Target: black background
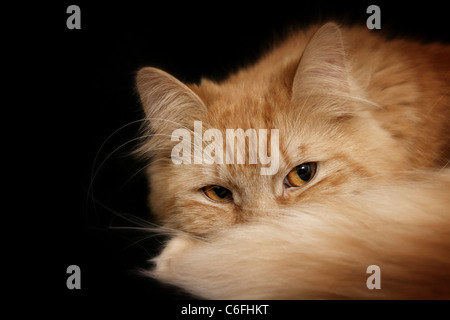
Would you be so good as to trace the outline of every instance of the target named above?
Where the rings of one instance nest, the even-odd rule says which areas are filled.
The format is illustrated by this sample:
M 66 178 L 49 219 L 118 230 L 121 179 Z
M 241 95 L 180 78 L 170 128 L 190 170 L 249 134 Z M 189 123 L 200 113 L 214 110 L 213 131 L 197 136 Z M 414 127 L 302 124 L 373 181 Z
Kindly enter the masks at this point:
M 204 76 L 219 80 L 230 72 L 255 60 L 271 41 L 291 27 L 301 27 L 313 22 L 323 22 L 331 19 L 364 26 L 368 17 L 366 10 L 370 4 L 380 5 L 382 29 L 371 31 L 393 36 L 405 36 L 427 41 L 449 41 L 448 19 L 443 3 L 429 1 L 420 3 L 378 1 L 338 2 L 298 1 L 180 3 L 167 1 L 163 4 L 149 1 L 145 5 L 127 2 L 118 3 L 60 2 L 54 5 L 40 4 L 32 8 L 15 8 L 19 20 L 32 15 L 34 19 L 16 40 L 23 45 L 26 58 L 16 84 L 19 88 L 31 84 L 38 89 L 35 97 L 20 90 L 15 101 L 27 101 L 27 109 L 20 109 L 37 126 L 27 131 L 27 142 L 33 152 L 27 152 L 25 171 L 38 174 L 31 181 L 19 182 L 20 194 L 32 194 L 25 201 L 22 196 L 19 204 L 33 209 L 17 215 L 31 227 L 32 240 L 28 241 L 24 249 L 40 267 L 33 277 L 36 281 L 35 289 L 49 293 L 48 301 L 65 303 L 81 308 L 86 304 L 113 306 L 120 304 L 156 310 L 172 305 L 158 300 L 191 298 L 186 294 L 134 274 L 136 269 L 150 266 L 146 261 L 161 249 L 164 238 L 153 236 L 141 230 L 119 229 L 114 227 L 140 227 L 120 216 L 150 219 L 146 203 L 147 189 L 145 178 L 139 170 L 145 165 L 128 155 L 133 149 L 143 115 L 134 86 L 135 73 L 142 66 L 154 66 L 164 69 L 183 81 L 194 82 Z M 81 290 L 68 290 L 66 286 L 66 268 L 73 263 L 81 268 Z M 81 8 L 81 30 L 66 29 L 67 7 L 75 3 Z M 26 280 L 36 264 L 26 262 L 22 277 Z M 31 283 L 27 280 L 22 289 L 29 292 Z M 179 301 L 172 314 L 178 313 Z M 10 24 L 13 31 L 19 23 Z

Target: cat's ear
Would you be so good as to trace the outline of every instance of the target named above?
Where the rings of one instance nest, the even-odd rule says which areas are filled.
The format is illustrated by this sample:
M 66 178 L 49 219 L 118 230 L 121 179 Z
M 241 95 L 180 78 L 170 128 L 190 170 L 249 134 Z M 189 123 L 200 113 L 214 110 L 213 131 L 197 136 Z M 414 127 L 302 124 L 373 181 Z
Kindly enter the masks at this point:
M 318 30 L 313 36 L 307 45 L 304 51 L 300 61 L 294 78 L 292 90 L 292 97 L 293 101 L 297 100 L 302 97 L 323 93 L 340 95 L 349 93 L 349 80 L 346 65 L 344 44 L 341 32 L 338 26 L 334 23 L 327 23 Z
M 136 79 L 137 88 L 143 108 L 150 123 L 151 128 L 155 131 L 161 132 L 174 127 L 187 126 L 192 126 L 194 120 L 199 120 L 206 110 L 205 106 L 201 99 L 187 86 L 169 74 L 159 69 L 151 67 L 146 67 L 139 70 Z

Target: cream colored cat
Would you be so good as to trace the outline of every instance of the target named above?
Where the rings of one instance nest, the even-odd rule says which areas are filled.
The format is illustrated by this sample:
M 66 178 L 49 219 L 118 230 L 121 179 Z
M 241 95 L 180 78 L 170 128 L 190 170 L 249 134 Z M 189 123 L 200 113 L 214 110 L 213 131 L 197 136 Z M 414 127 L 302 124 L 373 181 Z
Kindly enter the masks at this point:
M 236 73 L 219 83 L 204 79 L 198 84 L 185 85 L 168 74 L 155 68 L 143 68 L 138 73 L 137 86 L 148 121 L 140 154 L 149 159 L 150 206 L 164 230 L 171 230 L 172 237 L 160 255 L 154 259 L 156 266 L 147 274 L 162 281 L 178 286 L 199 297 L 216 299 L 450 298 L 450 172 L 446 168 L 450 151 L 450 46 L 439 44 L 424 44 L 407 40 L 387 40 L 364 28 L 348 28 L 330 23 L 293 34 L 254 64 Z M 226 129 L 279 129 L 279 169 L 275 175 L 260 175 L 263 164 L 174 164 L 172 151 L 177 142 L 170 139 L 174 130 L 182 128 L 194 131 L 194 121 L 202 121 L 203 130 L 216 129 L 226 135 Z M 380 267 L 381 289 L 368 289 L 366 268 L 374 264 Z M 266 143 L 274 138 L 269 134 Z

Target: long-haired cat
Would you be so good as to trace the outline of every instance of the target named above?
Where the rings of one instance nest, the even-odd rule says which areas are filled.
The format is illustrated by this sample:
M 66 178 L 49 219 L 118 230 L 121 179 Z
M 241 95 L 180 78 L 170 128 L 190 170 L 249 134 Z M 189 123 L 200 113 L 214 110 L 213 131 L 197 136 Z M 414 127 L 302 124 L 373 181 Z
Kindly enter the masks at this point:
M 179 287 L 199 297 L 217 299 L 450 298 L 450 171 L 446 169 L 450 151 L 450 45 L 426 44 L 408 40 L 387 40 L 365 28 L 341 27 L 332 22 L 292 34 L 252 65 L 237 72 L 219 83 L 205 79 L 199 84 L 184 84 L 165 72 L 151 67 L 141 69 L 137 76 L 137 86 L 148 121 L 139 153 L 147 158 L 150 189 L 149 204 L 164 230 L 171 230 L 172 236 L 159 256 L 153 259 L 156 266 L 146 274 Z M 279 157 L 277 173 L 263 176 L 259 170 L 267 165 L 249 163 L 249 151 L 244 156 L 246 164 L 196 163 L 193 153 L 191 163 L 174 164 L 172 148 L 180 142 L 170 138 L 174 130 L 182 128 L 194 133 L 194 121 L 202 121 L 202 130 L 217 129 L 226 137 L 226 129 L 268 129 L 267 144 L 272 140 L 271 129 L 279 129 Z M 377 289 L 369 286 L 367 268 L 372 265 L 379 266 Z M 199 144 L 194 136 L 187 144 Z M 210 141 L 201 141 L 201 151 Z

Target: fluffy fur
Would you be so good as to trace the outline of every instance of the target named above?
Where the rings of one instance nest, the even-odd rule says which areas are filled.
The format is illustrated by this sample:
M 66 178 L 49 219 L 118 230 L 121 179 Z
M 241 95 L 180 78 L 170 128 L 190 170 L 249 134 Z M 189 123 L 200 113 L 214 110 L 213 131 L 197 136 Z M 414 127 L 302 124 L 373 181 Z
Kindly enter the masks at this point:
M 449 160 L 450 72 L 450 47 L 440 44 L 424 44 L 407 40 L 386 40 L 364 28 L 341 28 L 332 22 L 320 27 L 314 26 L 303 32 L 293 34 L 254 64 L 232 75 L 221 84 L 205 79 L 198 85 L 185 85 L 163 71 L 153 68 L 143 68 L 137 75 L 137 86 L 149 123 L 139 153 L 149 159 L 150 206 L 162 225 L 178 232 L 155 260 L 156 267 L 147 274 L 163 281 L 179 286 L 200 297 L 211 298 L 450 298 L 450 203 L 448 199 L 450 173 L 443 168 Z M 186 165 L 173 165 L 170 156 L 173 145 L 170 135 L 174 129 L 182 127 L 192 130 L 194 120 L 202 121 L 204 129 L 220 129 L 280 129 L 280 169 L 274 176 L 260 176 L 260 165 Z M 317 162 L 319 167 L 315 178 L 302 188 L 291 190 L 284 187 L 284 178 L 295 166 L 307 162 Z M 225 204 L 211 202 L 199 191 L 207 185 L 220 185 L 233 192 L 233 201 Z M 377 264 L 381 269 L 382 290 L 369 290 L 366 286 L 366 267 Z
M 450 172 L 440 175 L 430 174 L 426 180 L 397 181 L 393 184 L 369 187 L 362 194 L 331 197 L 319 204 L 310 204 L 275 219 L 262 219 L 255 224 L 241 225 L 221 232 L 211 240 L 205 241 L 182 237 L 172 240 L 156 260 L 157 268 L 150 274 L 160 279 L 187 289 L 193 294 L 214 299 L 280 299 L 407 298 L 450 298 L 450 259 L 449 250 L 450 238 L 449 199 Z M 369 290 L 365 284 L 369 275 L 365 272 L 369 265 L 379 265 L 381 272 L 381 289 Z M 421 187 L 410 187 L 419 182 Z

